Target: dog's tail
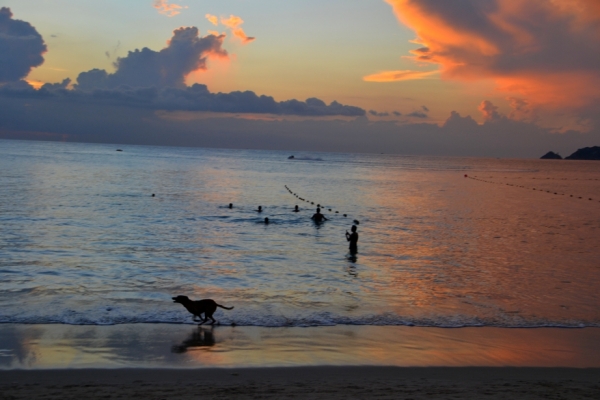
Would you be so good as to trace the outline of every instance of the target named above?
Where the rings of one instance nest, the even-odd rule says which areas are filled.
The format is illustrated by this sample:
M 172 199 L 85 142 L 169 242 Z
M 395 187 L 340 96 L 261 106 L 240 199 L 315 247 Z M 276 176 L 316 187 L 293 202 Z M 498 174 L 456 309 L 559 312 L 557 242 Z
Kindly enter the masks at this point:
M 216 304 L 216 306 L 227 310 L 231 310 L 235 307 L 231 306 L 233 307 L 226 307 L 219 304 Z

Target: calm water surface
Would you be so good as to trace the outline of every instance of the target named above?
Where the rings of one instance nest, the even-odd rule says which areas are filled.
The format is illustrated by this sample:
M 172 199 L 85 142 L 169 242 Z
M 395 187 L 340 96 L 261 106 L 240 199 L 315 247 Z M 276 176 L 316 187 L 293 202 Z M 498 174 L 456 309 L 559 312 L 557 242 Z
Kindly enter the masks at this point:
M 544 326 L 600 326 L 600 162 L 455 158 L 316 153 L 296 154 L 294 160 L 287 159 L 291 153 L 132 146 L 121 147 L 110 145 L 0 141 L 0 323 L 120 324 L 125 323 L 192 323 L 189 313 L 169 299 L 181 293 L 193 298 L 213 298 L 235 310 L 219 310 L 215 316 L 223 324 L 270 326 L 312 326 L 341 324 L 378 325 L 539 327 Z M 359 220 L 359 253 L 351 257 L 344 235 L 355 219 Z M 309 219 L 319 202 L 329 220 L 318 227 Z M 314 204 L 302 202 L 287 191 L 285 186 Z M 255 211 L 259 204 L 265 209 L 261 215 Z M 290 212 L 297 203 L 302 212 Z M 269 216 L 269 226 L 261 222 Z

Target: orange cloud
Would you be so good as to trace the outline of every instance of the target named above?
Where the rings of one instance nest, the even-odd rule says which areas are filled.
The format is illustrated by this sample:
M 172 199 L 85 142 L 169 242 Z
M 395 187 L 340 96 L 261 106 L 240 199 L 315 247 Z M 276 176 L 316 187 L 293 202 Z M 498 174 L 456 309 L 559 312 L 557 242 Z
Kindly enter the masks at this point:
M 156 9 L 162 14 L 167 16 L 172 17 L 179 14 L 181 9 L 188 8 L 175 4 L 169 4 L 169 0 L 155 0 L 153 6 Z
M 230 15 L 230 17 L 226 19 L 227 18 L 221 18 L 221 23 L 227 27 L 232 31 L 233 35 L 239 39 L 245 44 L 250 43 L 256 39 L 253 37 L 249 37 L 245 34 L 244 30 L 240 27 L 244 22 L 239 16 Z
M 575 110 L 587 109 L 591 106 L 597 108 L 600 103 L 600 19 L 600 2 L 596 0 L 468 0 L 459 1 L 419 0 L 386 0 L 392 7 L 398 19 L 417 33 L 416 41 L 421 47 L 411 52 L 415 61 L 439 65 L 442 78 L 464 80 L 491 79 L 496 82 L 498 90 L 518 94 L 526 99 L 528 105 Z M 513 102 L 512 106 L 519 106 L 519 102 Z
M 218 17 L 214 15 L 208 14 L 205 15 L 205 16 L 207 20 L 213 24 L 214 26 L 218 26 Z
M 385 71 L 363 77 L 363 80 L 367 82 L 386 82 L 401 81 L 414 80 L 425 79 L 435 74 L 439 73 L 439 71 L 431 71 L 425 72 L 421 71 L 401 70 L 399 71 Z

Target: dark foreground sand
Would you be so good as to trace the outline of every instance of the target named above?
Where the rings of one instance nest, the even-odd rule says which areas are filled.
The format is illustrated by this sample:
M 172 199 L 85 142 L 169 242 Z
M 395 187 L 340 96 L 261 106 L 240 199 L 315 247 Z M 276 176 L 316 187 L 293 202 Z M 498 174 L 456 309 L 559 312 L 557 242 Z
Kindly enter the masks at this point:
M 316 399 L 376 398 L 385 399 L 600 399 L 600 369 L 522 368 L 412 368 L 390 367 L 279 367 L 281 368 L 165 370 L 158 369 L 74 370 L 0 371 L 0 399 L 137 399 L 251 399 L 258 398 L 273 399 L 290 397 Z

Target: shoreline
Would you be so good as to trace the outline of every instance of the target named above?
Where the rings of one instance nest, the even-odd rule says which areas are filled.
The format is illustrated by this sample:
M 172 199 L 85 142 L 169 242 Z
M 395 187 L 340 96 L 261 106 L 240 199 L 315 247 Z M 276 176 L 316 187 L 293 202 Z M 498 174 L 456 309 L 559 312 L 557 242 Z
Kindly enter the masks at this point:
M 227 398 L 231 399 L 295 397 L 317 399 L 376 398 L 387 399 L 503 399 L 510 398 L 529 399 L 558 398 L 581 399 L 600 398 L 600 328 L 565 329 L 561 328 L 446 328 L 347 326 L 308 328 L 217 327 L 213 329 L 186 325 L 144 324 L 103 326 L 25 325 L 0 324 L 0 400 L 39 399 L 85 398 L 89 400 L 110 398 L 181 399 Z
M 159 324 L 131 324 L 103 326 L 0 324 L 0 370 L 118 369 L 123 368 L 164 369 L 257 368 L 272 367 L 353 366 L 394 367 L 543 367 L 566 368 L 600 368 L 600 328 L 505 328 L 483 327 L 457 328 L 435 328 L 396 326 L 344 326 L 272 328 L 258 327 L 207 326 Z

